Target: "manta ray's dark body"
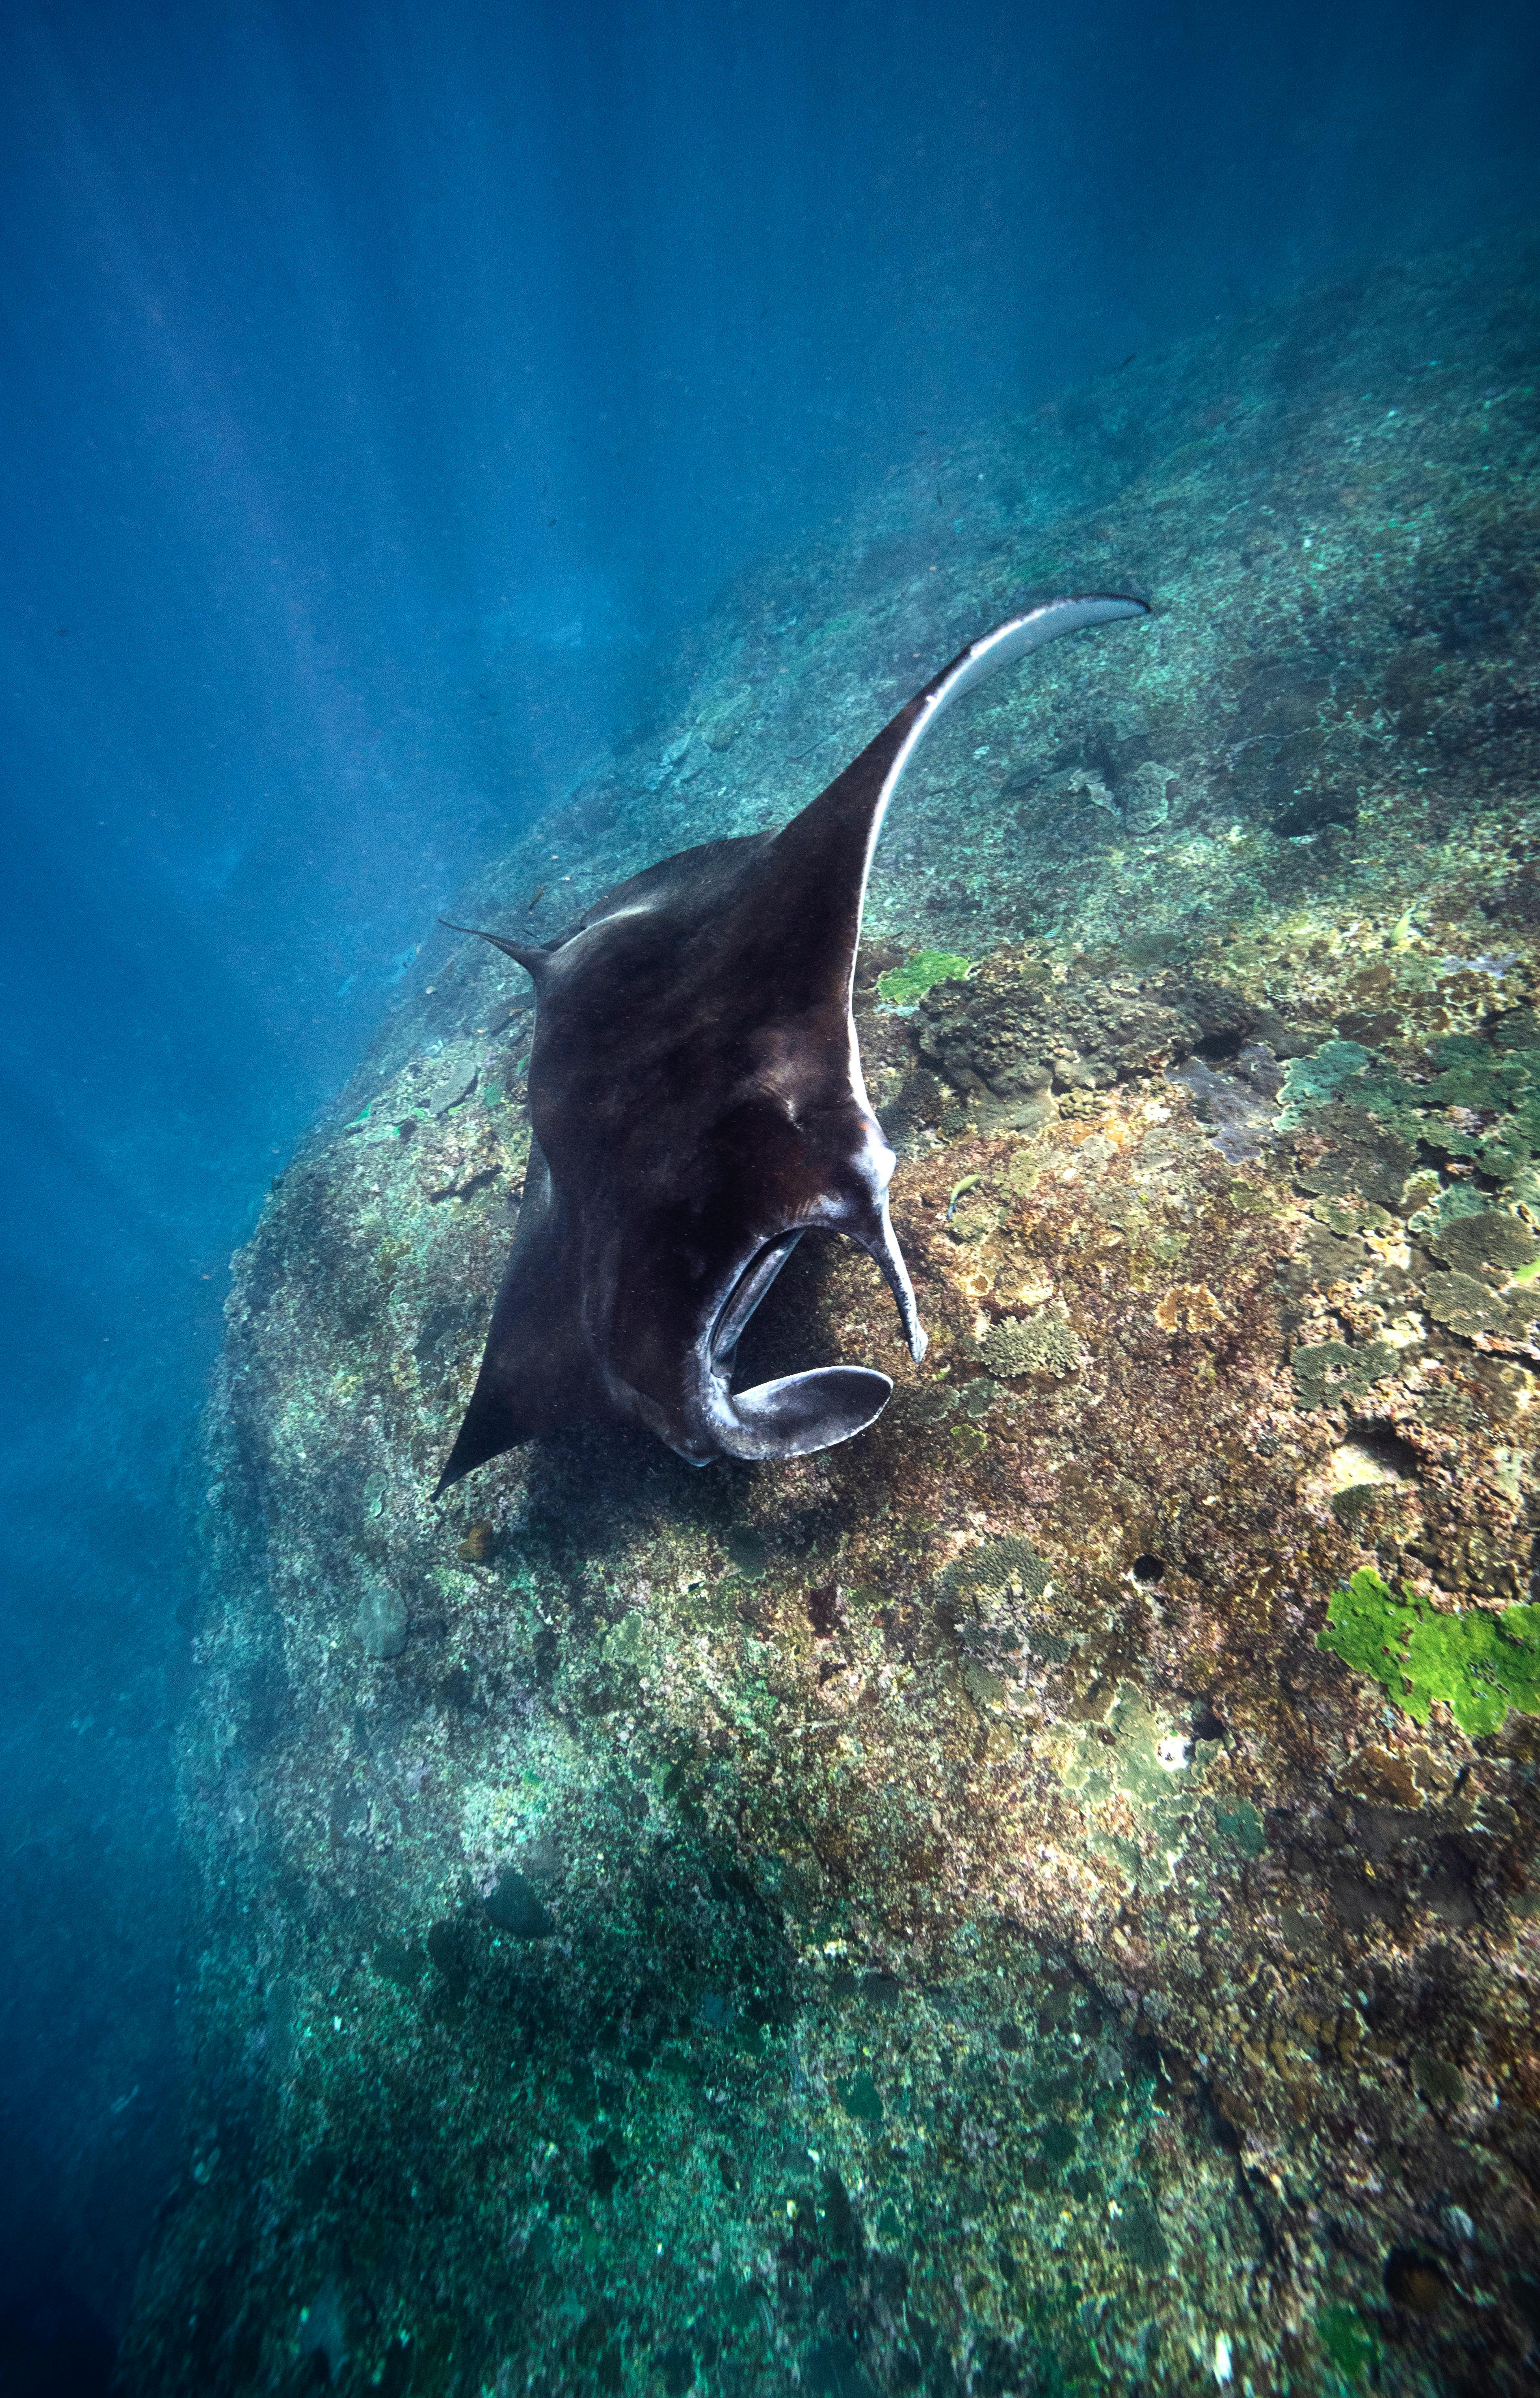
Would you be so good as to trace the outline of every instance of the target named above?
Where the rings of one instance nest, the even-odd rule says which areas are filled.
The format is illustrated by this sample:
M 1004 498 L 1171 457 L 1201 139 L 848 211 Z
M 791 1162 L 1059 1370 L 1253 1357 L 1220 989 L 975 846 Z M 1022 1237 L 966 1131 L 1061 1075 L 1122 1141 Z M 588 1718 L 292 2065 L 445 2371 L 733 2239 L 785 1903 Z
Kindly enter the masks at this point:
M 995 628 L 934 677 L 824 792 L 779 831 L 708 843 L 663 861 L 615 888 L 553 940 L 537 948 L 482 933 L 531 973 L 538 1009 L 529 1083 L 533 1136 L 516 1234 L 472 1399 L 438 1485 L 440 1490 L 512 1446 L 582 1420 L 609 1417 L 644 1424 L 688 1461 L 789 1459 L 835 1444 L 870 1425 L 891 1394 L 891 1378 L 864 1367 L 828 1367 L 734 1392 L 734 1355 L 743 1328 L 804 1232 L 845 1233 L 871 1254 L 890 1284 L 913 1356 L 926 1347 L 910 1281 L 890 1222 L 886 1192 L 894 1165 L 864 1088 L 852 1012 L 854 967 L 870 860 L 887 804 L 917 744 L 950 702 L 994 671 L 1064 632 L 1147 613 L 1137 599 L 1099 596 L 1055 600 Z

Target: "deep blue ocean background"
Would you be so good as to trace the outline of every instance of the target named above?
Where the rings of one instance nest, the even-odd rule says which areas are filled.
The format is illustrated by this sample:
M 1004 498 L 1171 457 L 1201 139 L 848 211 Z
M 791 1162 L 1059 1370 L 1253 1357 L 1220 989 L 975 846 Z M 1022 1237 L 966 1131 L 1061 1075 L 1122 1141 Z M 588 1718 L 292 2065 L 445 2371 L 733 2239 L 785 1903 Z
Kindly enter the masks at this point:
M 0 2388 L 102 2389 L 175 2133 L 179 1883 L 168 1743 L 186 1674 L 199 1396 L 218 1342 L 228 1258 L 306 1122 L 340 1083 L 464 876 L 668 695 L 723 584 L 840 516 L 891 467 L 1295 288 L 1492 230 L 1533 213 L 1540 22 L 1522 0 L 1470 11 L 1350 0 L 1259 10 L 1098 0 L 1065 16 L 1012 5 L 503 5 L 118 6 L 19 0 L 0 19 L 0 584 L 3 587 L 5 1257 L 0 1877 Z

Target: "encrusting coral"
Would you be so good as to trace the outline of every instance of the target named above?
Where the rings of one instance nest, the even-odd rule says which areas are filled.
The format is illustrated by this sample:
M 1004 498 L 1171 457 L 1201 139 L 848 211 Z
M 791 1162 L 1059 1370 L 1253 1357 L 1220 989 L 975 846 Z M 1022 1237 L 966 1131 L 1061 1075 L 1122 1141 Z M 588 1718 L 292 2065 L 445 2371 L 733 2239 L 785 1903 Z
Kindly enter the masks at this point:
M 981 1361 L 996 1375 L 1008 1379 L 1040 1371 L 1061 1379 L 1082 1363 L 1083 1351 L 1062 1304 L 1051 1300 L 1024 1317 L 1003 1317 L 992 1326 L 980 1345 Z

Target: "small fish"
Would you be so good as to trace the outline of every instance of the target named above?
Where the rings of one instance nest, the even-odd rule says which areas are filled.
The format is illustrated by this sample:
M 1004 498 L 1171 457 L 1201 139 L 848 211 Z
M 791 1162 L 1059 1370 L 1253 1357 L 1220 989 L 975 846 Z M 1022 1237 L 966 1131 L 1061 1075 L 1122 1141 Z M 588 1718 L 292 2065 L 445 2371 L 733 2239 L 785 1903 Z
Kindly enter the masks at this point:
M 543 883 L 537 887 L 527 906 L 527 913 L 532 912 L 543 896 L 546 886 Z

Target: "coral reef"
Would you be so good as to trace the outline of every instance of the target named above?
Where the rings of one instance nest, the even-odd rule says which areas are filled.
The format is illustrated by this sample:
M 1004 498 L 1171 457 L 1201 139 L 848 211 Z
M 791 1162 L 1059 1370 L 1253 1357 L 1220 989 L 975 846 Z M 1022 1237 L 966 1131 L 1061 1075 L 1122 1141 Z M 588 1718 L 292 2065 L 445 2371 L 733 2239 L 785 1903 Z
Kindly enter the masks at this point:
M 181 1772 L 194 1891 L 186 2025 L 197 2068 L 184 2172 L 146 2267 L 121 2369 L 126 2392 L 666 2393 L 1279 2392 L 1528 2391 L 1540 2338 L 1540 1748 L 1533 1574 L 1540 1230 L 1540 907 L 1530 812 L 1540 760 L 1540 456 L 1526 250 L 1507 245 L 1319 295 L 1086 392 L 919 477 L 896 474 L 842 539 L 730 594 L 688 706 L 536 825 L 466 905 L 554 928 L 596 892 L 670 849 L 781 820 L 931 667 L 1035 583 L 1146 573 L 1160 611 L 1137 643 L 1073 644 L 939 737 L 880 850 L 855 998 L 869 1088 L 902 1157 L 892 1206 L 932 1345 L 910 1365 L 868 1260 L 805 1240 L 743 1340 L 746 1380 L 841 1356 L 883 1365 L 897 1387 L 869 1435 L 770 1475 L 730 1463 L 696 1475 L 643 1435 L 596 1427 L 504 1456 L 437 1507 L 428 1494 L 472 1377 L 524 1169 L 528 1000 L 505 960 L 446 946 L 275 1189 L 238 1268 L 209 1429 L 208 1597 Z

